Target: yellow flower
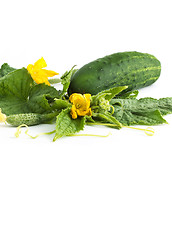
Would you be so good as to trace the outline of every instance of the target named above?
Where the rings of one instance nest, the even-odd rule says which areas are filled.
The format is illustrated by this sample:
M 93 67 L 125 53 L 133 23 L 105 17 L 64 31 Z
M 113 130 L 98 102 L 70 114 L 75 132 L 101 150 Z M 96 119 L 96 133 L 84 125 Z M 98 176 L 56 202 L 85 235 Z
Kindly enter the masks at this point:
M 73 119 L 76 119 L 78 115 L 79 116 L 84 116 L 86 115 L 91 116 L 92 114 L 92 112 L 90 106 L 90 102 L 91 96 L 90 94 L 86 94 L 82 95 L 82 94 L 75 93 L 71 95 L 69 99 L 71 103 L 73 103 L 71 110 L 71 114 Z
M 42 58 L 35 62 L 34 65 L 30 64 L 27 67 L 28 72 L 32 75 L 31 76 L 33 79 L 37 84 L 44 83 L 48 85 L 50 85 L 49 80 L 48 82 L 48 77 L 52 77 L 59 74 L 59 73 L 54 72 L 54 71 L 43 69 L 43 68 L 47 67 L 47 65 L 43 57 Z
M 6 115 L 1 112 L 1 108 L 0 111 L 0 122 L 5 122 L 6 120 Z

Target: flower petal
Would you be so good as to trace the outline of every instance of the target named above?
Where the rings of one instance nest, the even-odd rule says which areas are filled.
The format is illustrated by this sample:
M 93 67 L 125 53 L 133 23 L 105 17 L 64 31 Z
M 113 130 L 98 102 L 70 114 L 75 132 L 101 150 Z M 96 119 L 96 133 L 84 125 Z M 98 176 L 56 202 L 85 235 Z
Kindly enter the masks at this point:
M 1 108 L 0 110 L 0 122 L 5 122 L 7 117 L 6 116 L 6 115 L 1 112 Z
M 72 105 L 71 111 L 71 115 L 73 119 L 76 119 L 77 118 L 77 114 L 76 110 L 75 105 Z
M 48 77 L 44 76 L 40 74 L 35 74 L 37 75 L 32 75 L 33 80 L 38 84 L 44 83 L 48 85 L 50 85 L 50 83 L 48 81 Z
M 91 94 L 84 94 L 85 102 L 87 108 L 91 107 L 90 106 L 90 104 Z
M 92 115 L 91 108 L 86 109 L 82 110 L 84 109 L 77 109 L 76 111 L 79 117 L 80 116 L 85 116 L 86 115 L 91 116 Z
M 83 102 L 84 98 L 82 94 L 76 93 L 73 94 L 69 96 L 71 97 L 69 99 L 71 102 L 72 103 L 75 105 L 76 104 L 79 102 Z
M 91 96 L 91 94 L 84 94 L 84 96 L 86 99 L 86 100 L 90 102 Z
M 28 72 L 31 74 L 33 70 L 34 66 L 31 64 L 30 63 L 27 67 Z
M 47 65 L 43 57 L 41 58 L 34 63 L 34 67 L 35 69 L 39 69 L 47 67 Z
M 41 72 L 43 73 L 48 77 L 52 77 L 59 74 L 59 73 L 56 72 L 51 70 L 42 69 Z

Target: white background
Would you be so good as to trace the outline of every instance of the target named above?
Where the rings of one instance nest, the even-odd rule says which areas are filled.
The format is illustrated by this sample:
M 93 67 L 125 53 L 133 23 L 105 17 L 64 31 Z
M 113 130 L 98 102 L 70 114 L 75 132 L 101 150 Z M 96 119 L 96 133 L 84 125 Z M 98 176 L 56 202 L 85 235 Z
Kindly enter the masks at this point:
M 171 146 L 172 124 L 172 115 L 165 116 L 169 124 L 154 127 L 155 135 L 151 137 L 146 136 L 144 132 L 130 129 L 115 130 L 103 127 L 86 127 L 83 133 L 107 135 L 110 131 L 110 136 L 106 138 L 90 137 L 67 137 L 52 143 L 53 136 L 49 135 L 40 137 L 34 140 L 25 135 L 23 129 L 20 137 L 16 139 L 14 135 L 16 129 L 8 126 L 0 125 L 0 148 L 1 152 L 0 163 L 0 240 L 7 240 L 127 240 L 165 240 L 172 240 L 172 165 Z M 74 0 L 25 1 L 21 0 L 9 1 L 1 1 L 0 22 L 0 65 L 7 61 L 12 67 L 20 68 L 34 62 L 43 56 L 48 64 L 48 69 L 62 73 L 70 68 L 75 64 L 79 67 L 100 57 L 120 51 L 135 51 L 146 52 L 154 55 L 161 61 L 162 67 L 161 76 L 155 84 L 140 91 L 139 97 L 172 97 L 172 45 L 171 24 L 172 20 L 170 0 L 159 1 L 149 0 L 140 1 L 136 0 L 106 1 L 89 0 L 85 1 Z M 34 135 L 40 132 L 46 132 L 54 129 L 54 125 L 43 125 L 30 128 L 29 133 Z

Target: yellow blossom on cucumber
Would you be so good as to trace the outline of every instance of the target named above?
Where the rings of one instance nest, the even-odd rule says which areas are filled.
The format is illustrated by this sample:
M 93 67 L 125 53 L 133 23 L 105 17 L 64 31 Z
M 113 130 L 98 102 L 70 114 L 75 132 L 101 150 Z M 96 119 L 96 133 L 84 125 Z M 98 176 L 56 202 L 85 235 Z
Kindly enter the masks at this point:
M 2 113 L 1 108 L 0 110 L 0 122 L 5 122 L 7 117 L 6 116 L 6 115 Z
M 27 67 L 27 69 L 33 79 L 37 84 L 44 83 L 48 85 L 50 85 L 49 80 L 48 82 L 48 77 L 52 77 L 59 74 L 60 73 L 58 73 L 54 71 L 43 69 L 43 68 L 47 67 L 47 65 L 43 57 L 41 58 L 33 64 L 29 64 Z
M 70 102 L 73 104 L 71 110 L 71 115 L 73 119 L 75 119 L 79 116 L 84 116 L 86 115 L 91 116 L 92 114 L 92 112 L 90 106 L 91 94 L 83 94 L 83 95 L 81 94 L 76 93 L 72 94 L 69 98 Z

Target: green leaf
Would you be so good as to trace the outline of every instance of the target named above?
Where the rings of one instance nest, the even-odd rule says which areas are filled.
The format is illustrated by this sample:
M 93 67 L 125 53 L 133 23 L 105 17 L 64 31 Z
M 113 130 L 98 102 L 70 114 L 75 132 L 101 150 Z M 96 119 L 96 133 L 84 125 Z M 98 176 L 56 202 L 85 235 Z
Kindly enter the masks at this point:
M 113 98 L 118 94 L 127 88 L 129 87 L 127 86 L 119 86 L 121 87 L 116 87 L 102 91 L 100 94 L 101 96 L 101 94 L 105 94 L 105 99 L 109 101 Z
M 97 113 L 93 113 L 93 119 L 97 121 L 97 122 L 106 123 L 114 124 L 114 127 L 120 129 L 122 126 L 120 122 L 113 116 L 109 113 L 101 112 Z
M 100 98 L 101 100 L 102 96 L 104 99 L 109 101 L 113 98 L 119 93 L 126 89 L 128 87 L 126 86 L 122 86 L 120 87 L 116 87 L 102 91 L 97 94 L 92 96 L 92 103 L 93 105 L 97 103 L 95 102 L 98 102 Z
M 61 78 L 61 82 L 63 86 L 63 89 L 60 96 L 62 98 L 66 93 L 69 87 L 70 83 L 71 77 L 76 70 L 74 70 L 74 67 L 77 65 L 74 65 L 71 69 L 70 71 L 66 71 L 62 76 Z
M 61 110 L 67 108 L 71 107 L 70 108 L 73 106 L 71 105 L 73 104 L 69 103 L 69 101 L 61 99 L 55 99 L 53 105 L 52 106 L 53 110 Z
M 57 116 L 56 123 L 56 133 L 54 138 L 53 141 L 55 141 L 59 138 L 63 137 L 64 136 L 69 136 L 74 134 L 84 129 L 85 122 L 85 118 L 83 117 L 79 117 L 76 119 L 72 119 L 71 115 L 70 114 L 70 108 L 68 108 L 66 109 L 61 111 L 61 113 Z
M 0 73 L 0 77 L 2 77 L 15 70 L 17 70 L 15 68 L 11 67 L 6 63 L 5 63 L 1 66 Z
M 1 78 L 0 85 L 0 109 L 1 107 L 3 113 L 7 115 L 16 114 L 14 113 L 28 112 L 27 100 L 29 95 L 30 89 L 33 85 L 33 81 L 30 75 L 26 69 L 22 68 L 23 69 L 16 70 L 8 74 Z
M 172 112 L 172 97 L 168 97 L 164 98 L 160 98 L 159 100 L 151 98 L 145 98 L 145 100 L 141 100 L 141 101 L 145 101 L 147 104 L 149 101 L 152 102 L 152 107 L 155 106 L 155 109 L 157 107 L 163 116 L 164 115 L 171 114 Z
M 22 113 L 30 113 L 28 112 L 36 113 L 47 113 L 51 111 L 51 105 L 50 103 L 54 97 L 59 97 L 58 91 L 54 88 L 43 84 L 36 85 L 31 77 L 26 68 L 24 68 L 13 71 L 1 78 L 0 83 L 0 107 L 3 113 L 7 115 Z
M 55 98 L 59 97 L 59 93 L 54 87 L 43 84 L 37 84 L 30 89 L 30 95 L 29 93 L 27 104 L 29 108 L 32 112 L 40 113 L 51 112 L 53 108 L 52 106 Z
M 123 98 L 121 99 L 126 98 L 136 98 L 138 96 L 139 92 L 138 90 L 134 90 L 132 91 L 131 91 L 121 95 L 120 98 Z
M 167 123 L 165 119 L 161 116 L 167 114 L 172 113 L 172 98 L 162 98 L 158 100 L 157 99 L 149 98 L 142 98 L 140 99 L 112 99 L 110 103 L 112 104 L 114 108 L 114 112 L 113 116 L 114 116 L 123 124 L 127 126 L 132 125 L 155 125 L 165 123 Z

